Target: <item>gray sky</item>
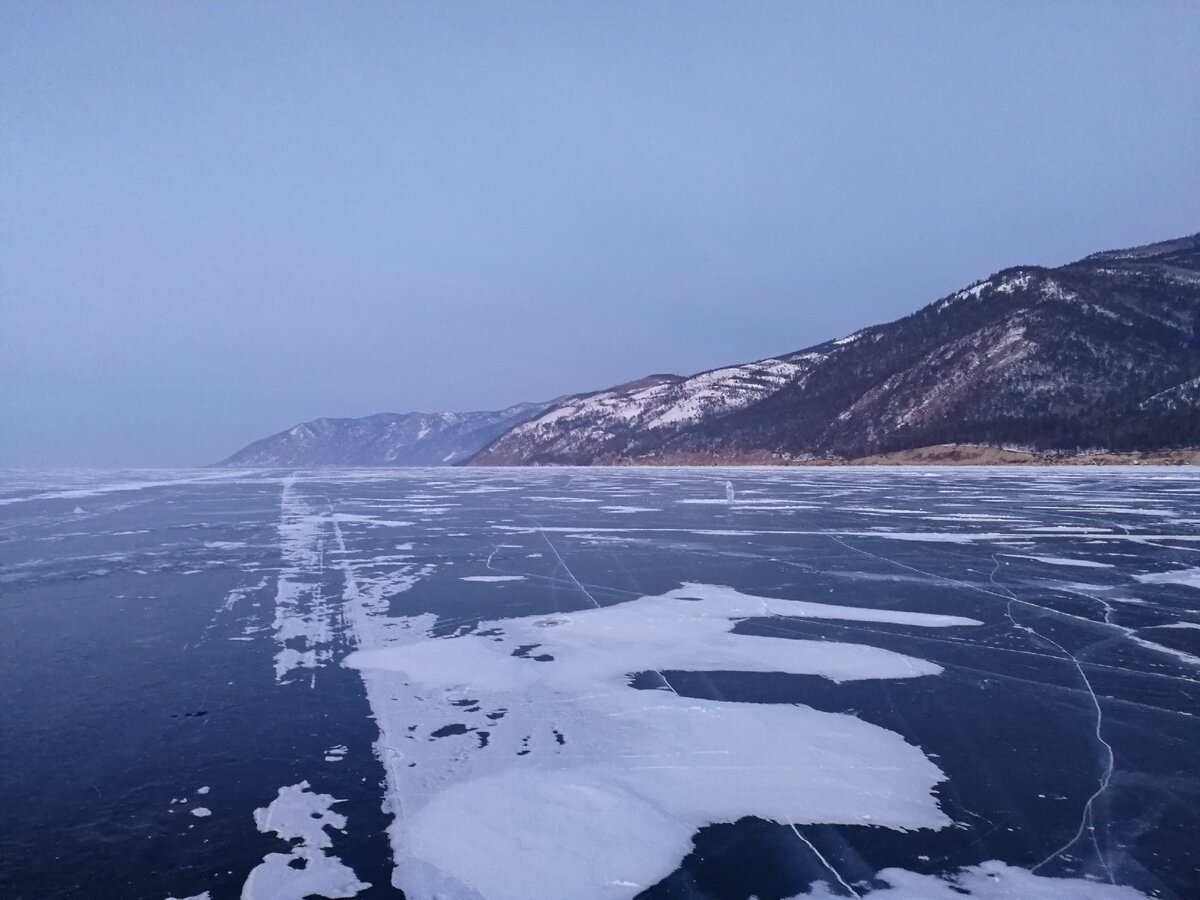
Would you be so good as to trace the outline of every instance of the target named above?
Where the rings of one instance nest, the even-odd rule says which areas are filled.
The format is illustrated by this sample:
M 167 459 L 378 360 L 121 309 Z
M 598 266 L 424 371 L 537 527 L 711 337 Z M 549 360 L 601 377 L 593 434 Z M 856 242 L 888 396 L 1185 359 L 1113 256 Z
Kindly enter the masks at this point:
M 688 372 L 800 348 L 902 314 L 1009 264 L 1064 262 L 1093 251 L 1200 231 L 1200 14 L 1195 3 L 459 3 L 8 3 L 0 8 L 0 466 L 205 464 L 302 419 L 383 411 L 489 408 L 617 383 L 652 371 Z

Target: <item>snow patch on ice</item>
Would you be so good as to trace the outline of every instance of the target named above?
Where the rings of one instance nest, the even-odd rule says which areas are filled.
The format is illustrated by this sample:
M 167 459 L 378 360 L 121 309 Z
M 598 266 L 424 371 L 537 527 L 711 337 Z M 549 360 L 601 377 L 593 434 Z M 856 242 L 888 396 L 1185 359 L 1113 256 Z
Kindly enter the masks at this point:
M 1189 568 L 1185 569 L 1158 573 L 1133 575 L 1136 581 L 1147 584 L 1178 584 L 1200 589 L 1200 568 Z
M 360 882 L 354 872 L 329 852 L 332 842 L 326 828 L 345 831 L 346 817 L 332 811 L 332 806 L 340 801 L 329 795 L 313 793 L 307 780 L 297 784 L 280 788 L 277 797 L 267 807 L 256 809 L 254 816 L 258 830 L 264 833 L 273 832 L 286 842 L 297 842 L 290 853 L 269 853 L 260 864 L 252 870 L 243 887 L 241 900 L 303 900 L 311 895 L 333 898 L 351 898 L 372 885 Z M 292 862 L 299 862 L 300 868 L 293 867 Z
M 1080 879 L 1056 878 L 1035 875 L 1031 871 L 992 860 L 943 876 L 917 873 L 897 868 L 884 869 L 874 877 L 887 887 L 862 891 L 858 896 L 878 900 L 1022 900 L 1145 900 L 1147 895 L 1129 887 Z M 808 892 L 795 896 L 790 900 L 836 900 L 845 896 L 842 890 L 835 891 L 828 883 L 819 882 Z
M 733 624 L 748 617 L 808 617 L 940 627 L 979 624 L 968 618 L 760 597 L 720 586 L 688 583 L 671 592 L 617 605 L 555 615 L 492 620 L 459 637 L 432 638 L 436 616 L 420 616 L 345 660 L 363 675 L 382 734 L 381 749 L 396 819 L 390 831 L 396 867 L 394 884 L 415 900 L 447 896 L 486 896 L 495 900 L 631 897 L 670 873 L 691 848 L 691 834 L 705 825 L 754 815 L 780 822 L 863 824 L 902 829 L 947 826 L 931 790 L 944 777 L 933 763 L 900 736 L 849 715 L 822 712 L 801 706 L 723 702 L 680 697 L 671 690 L 635 690 L 627 685 L 630 673 L 673 670 L 780 672 L 842 680 L 921 677 L 942 671 L 932 662 L 871 646 L 734 634 Z
M 1113 564 L 1090 560 L 1074 559 L 1060 557 L 1014 554 L 1003 554 L 1011 558 L 1028 559 L 1050 565 L 1092 568 L 1114 568 Z
M 337 513 L 331 517 L 339 522 L 350 523 L 361 523 L 375 526 L 398 527 L 412 527 L 415 523 L 411 521 L 392 520 L 370 515 Z M 430 511 L 425 508 L 419 511 Z
M 983 539 L 988 539 L 991 535 L 981 535 L 959 532 L 893 532 L 881 531 L 879 532 L 870 532 L 869 536 L 901 541 L 967 544 Z

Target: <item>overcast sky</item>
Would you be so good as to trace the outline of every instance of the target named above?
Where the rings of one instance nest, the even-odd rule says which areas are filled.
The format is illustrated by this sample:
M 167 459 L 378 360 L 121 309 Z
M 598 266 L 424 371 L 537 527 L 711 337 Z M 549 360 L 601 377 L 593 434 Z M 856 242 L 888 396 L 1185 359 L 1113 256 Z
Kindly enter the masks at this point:
M 410 410 L 485 409 L 609 385 L 651 372 L 689 372 L 802 348 L 901 315 L 1009 264 L 1065 262 L 1091 252 L 1200 231 L 1200 17 L 1195 2 L 809 3 L 45 3 L 0 4 L 0 466 L 206 465 L 252 440 L 309 418 Z

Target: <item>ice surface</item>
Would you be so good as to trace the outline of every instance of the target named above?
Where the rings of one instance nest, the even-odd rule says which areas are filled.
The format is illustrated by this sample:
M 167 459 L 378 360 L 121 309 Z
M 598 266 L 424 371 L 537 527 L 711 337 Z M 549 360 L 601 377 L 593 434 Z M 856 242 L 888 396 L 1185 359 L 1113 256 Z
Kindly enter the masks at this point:
M 402 555 L 354 555 L 341 527 L 371 528 L 378 517 L 319 511 L 286 485 L 280 527 L 284 552 L 277 629 L 288 665 L 319 665 L 327 661 L 328 599 L 311 583 L 324 546 L 341 548 L 328 560 L 348 578 L 341 606 L 362 649 L 347 661 L 361 672 L 381 731 L 380 754 L 387 769 L 397 884 L 414 897 L 450 896 L 631 896 L 669 872 L 690 846 L 690 835 L 702 825 L 753 815 L 789 823 L 855 823 L 906 829 L 947 825 L 930 791 L 942 775 L 924 754 L 895 735 L 846 715 L 803 708 L 677 698 L 662 671 L 776 672 L 822 677 L 837 682 L 936 675 L 942 667 L 917 657 L 863 644 L 770 638 L 732 633 L 740 619 L 805 618 L 938 629 L 976 626 L 976 618 L 763 596 L 700 582 L 613 606 L 537 617 L 491 619 L 453 637 L 433 637 L 434 616 L 383 616 L 387 601 L 429 573 Z M 574 540 L 665 540 L 672 534 L 706 539 L 821 536 L 842 540 L 899 540 L 963 546 L 1009 541 L 1009 546 L 1103 534 L 1106 541 L 1193 540 L 1195 535 L 1129 535 L 1098 527 L 1045 523 L 1007 532 L 938 529 L 867 531 L 851 528 L 605 528 L 593 521 L 567 525 L 493 523 L 493 530 L 549 541 L 552 533 Z M 710 497 L 675 497 L 677 503 L 727 508 L 716 516 L 801 512 L 832 505 L 827 497 L 811 503 L 775 494 L 729 504 Z M 636 493 L 588 492 L 581 484 L 581 496 L 533 493 L 524 499 L 558 508 L 589 506 L 598 512 L 662 510 L 636 504 Z M 1011 521 L 1009 516 L 912 509 L 905 513 L 931 523 Z M 1039 563 L 1105 570 L 1113 564 L 1049 554 L 1009 554 Z M 635 691 L 627 683 L 633 672 L 659 673 L 665 691 Z M 457 576 L 478 583 L 529 580 L 528 575 Z M 994 881 L 975 883 L 972 870 L 962 871 L 958 885 L 977 893 Z M 453 510 L 451 497 L 413 509 Z M 1012 883 L 1045 881 L 1013 869 Z M 488 484 L 474 484 L 459 493 L 494 493 Z M 1138 645 L 1163 649 L 1121 628 Z M 543 558 L 517 542 L 523 558 Z M 604 506 L 605 496 L 634 502 Z M 788 750 L 781 751 L 777 735 L 788 735 Z
M 159 478 L 131 480 L 104 480 L 95 484 L 71 489 L 42 491 L 28 495 L 0 497 L 0 506 L 32 501 L 71 499 L 100 496 L 116 492 L 127 492 L 189 484 L 235 480 L 243 473 L 229 471 L 218 473 L 195 474 L 166 480 Z M 73 511 L 76 515 L 83 512 L 82 507 L 76 506 Z
M 257 650 L 276 657 L 279 702 L 300 695 L 317 710 L 359 688 L 351 672 L 316 671 L 346 661 L 362 679 L 376 727 L 396 885 L 413 898 L 630 897 L 670 876 L 654 897 L 703 879 L 712 858 L 684 857 L 725 833 L 770 835 L 756 853 L 786 894 L 825 877 L 804 896 L 1121 898 L 1140 896 L 1106 881 L 1132 879 L 1142 888 L 1195 869 L 1186 844 L 1185 782 L 1163 775 L 1193 761 L 1195 649 L 1199 495 L 1188 472 L 664 470 L 633 471 L 306 472 L 261 474 L 239 495 L 235 478 L 202 483 L 182 477 L 130 498 L 115 485 L 154 482 L 132 478 L 72 482 L 65 487 L 95 492 L 82 518 L 32 502 L 6 544 L 0 579 L 39 577 L 56 586 L 95 577 L 126 591 L 121 575 L 139 571 L 156 608 L 201 594 L 217 613 L 206 645 L 258 666 Z M 331 796 L 361 798 L 379 778 L 357 735 L 315 715 L 305 729 L 304 781 L 283 789 L 258 822 L 282 841 L 247 880 L 245 897 L 352 896 L 378 877 L 344 849 L 368 836 L 361 807 L 335 806 Z M 201 828 L 250 820 L 225 772 L 211 771 L 219 815 L 186 831 L 203 789 L 171 807 L 194 847 Z M 231 523 L 212 511 L 279 496 L 278 516 Z M 958 740 L 976 697 L 989 725 Z M 213 591 L 205 578 L 163 578 L 232 569 Z M 190 531 L 164 524 L 194 502 Z M 701 828 L 751 816 L 784 826 L 740 823 L 696 834 Z M 229 648 L 226 642 L 264 631 L 274 639 Z M 263 531 L 279 533 L 279 571 Z M 121 536 L 113 554 L 84 544 Z M 364 825 L 353 835 L 334 807 Z M 737 479 L 733 504 L 722 498 L 728 478 Z

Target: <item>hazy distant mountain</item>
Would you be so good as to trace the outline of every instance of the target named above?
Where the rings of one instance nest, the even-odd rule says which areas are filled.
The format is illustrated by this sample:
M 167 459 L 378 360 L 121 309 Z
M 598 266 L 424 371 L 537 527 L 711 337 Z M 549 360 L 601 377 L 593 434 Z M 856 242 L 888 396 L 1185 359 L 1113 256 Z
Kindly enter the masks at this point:
M 1200 444 L 1200 234 L 1143 247 L 1100 253 L 1058 268 L 1025 266 L 1007 269 L 901 319 L 791 354 L 690 376 L 655 376 L 599 392 L 568 397 L 496 438 L 471 464 L 586 464 L 631 461 L 769 460 L 774 458 L 853 457 L 949 442 L 1023 445 L 1040 449 L 1153 449 Z
M 512 427 L 544 410 L 548 404 L 522 403 L 503 410 L 490 412 L 382 413 L 359 418 L 320 418 L 252 443 L 218 465 L 276 467 L 297 466 L 433 466 L 452 465 L 470 457 Z

